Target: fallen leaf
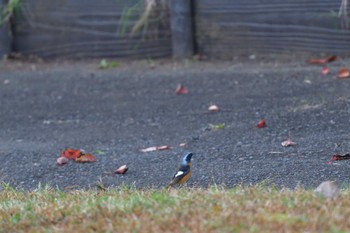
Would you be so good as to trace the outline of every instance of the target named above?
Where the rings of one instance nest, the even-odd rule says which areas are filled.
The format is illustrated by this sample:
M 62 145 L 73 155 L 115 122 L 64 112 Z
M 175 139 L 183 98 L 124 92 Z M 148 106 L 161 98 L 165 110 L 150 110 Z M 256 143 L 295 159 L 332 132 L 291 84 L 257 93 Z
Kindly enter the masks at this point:
M 181 94 L 188 94 L 189 92 L 185 87 L 180 84 L 177 86 L 176 92 L 175 90 L 176 94 L 180 95 Z
M 150 69 L 154 69 L 156 66 L 156 64 L 154 60 L 152 59 L 148 59 L 147 62 L 148 60 L 148 64 Z
M 322 74 L 327 75 L 329 72 L 329 68 L 324 66 L 322 69 Z
M 154 147 L 150 147 L 142 149 L 140 150 L 143 152 L 150 152 L 158 150 L 157 149 L 157 148 L 155 145 Z
M 266 121 L 263 119 L 260 121 L 259 122 L 257 125 L 258 128 L 262 128 L 266 127 Z
M 170 146 L 166 145 L 165 146 L 161 146 L 157 147 L 157 150 L 166 150 L 170 149 Z
M 106 153 L 104 151 L 100 150 L 96 150 L 95 153 L 97 155 L 103 155 Z
M 99 64 L 99 68 L 102 69 L 107 69 L 109 65 L 106 59 L 102 59 Z
M 327 63 L 335 61 L 337 58 L 337 56 L 331 56 L 326 59 Z
M 75 159 L 77 158 L 82 154 L 81 150 L 71 149 L 72 148 L 67 148 L 66 150 L 61 153 L 61 157 L 65 157 L 69 159 Z
M 348 69 L 346 68 L 341 68 L 338 72 L 338 78 L 342 79 L 347 78 L 350 76 L 350 73 Z
M 294 143 L 289 137 L 288 139 L 282 142 L 281 145 L 284 147 L 292 146 L 296 145 L 295 141 Z
M 112 61 L 109 66 L 109 67 L 114 68 L 115 68 L 119 67 L 119 63 L 115 61 Z
M 79 157 L 75 159 L 75 161 L 80 163 L 91 162 L 95 162 L 97 161 L 96 157 L 90 154 L 81 154 L 81 156 L 79 156 Z
M 314 191 L 316 195 L 322 196 L 326 198 L 334 198 L 338 196 L 340 191 L 338 187 L 334 182 L 330 181 L 324 181 L 326 182 L 322 182 Z
M 99 69 L 102 69 L 115 68 L 119 66 L 119 63 L 115 61 L 109 62 L 105 59 L 102 59 L 99 64 Z
M 225 128 L 225 123 L 220 123 L 222 124 L 215 124 L 217 125 L 209 124 L 209 125 L 212 129 L 216 130 L 220 130 Z
M 57 164 L 59 165 L 63 165 L 68 163 L 69 161 L 70 160 L 66 157 L 62 157 L 62 156 L 57 159 Z
M 143 152 L 151 152 L 161 150 L 166 150 L 171 148 L 170 146 L 166 145 L 164 146 L 155 146 L 142 149 L 140 150 Z
M 322 59 L 311 59 L 307 60 L 308 63 L 313 64 L 323 64 L 335 61 L 337 58 L 337 56 L 330 56 L 330 57 Z
M 119 174 L 125 174 L 128 170 L 128 169 L 127 165 L 124 165 L 120 167 L 116 170 L 115 171 L 114 173 Z
M 342 160 L 346 160 L 350 159 L 350 154 L 338 155 L 340 154 L 336 154 L 332 156 L 331 160 L 333 161 Z
M 212 112 L 218 112 L 219 111 L 219 107 L 216 105 L 213 105 L 209 106 L 208 110 Z

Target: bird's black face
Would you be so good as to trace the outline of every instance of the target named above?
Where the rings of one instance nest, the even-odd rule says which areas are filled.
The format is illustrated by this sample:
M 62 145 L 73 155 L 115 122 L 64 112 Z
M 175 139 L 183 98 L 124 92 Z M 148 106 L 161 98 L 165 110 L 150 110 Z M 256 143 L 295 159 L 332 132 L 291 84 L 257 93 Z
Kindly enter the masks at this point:
M 187 163 L 191 162 L 191 160 L 193 153 L 189 153 L 185 155 L 184 159 Z

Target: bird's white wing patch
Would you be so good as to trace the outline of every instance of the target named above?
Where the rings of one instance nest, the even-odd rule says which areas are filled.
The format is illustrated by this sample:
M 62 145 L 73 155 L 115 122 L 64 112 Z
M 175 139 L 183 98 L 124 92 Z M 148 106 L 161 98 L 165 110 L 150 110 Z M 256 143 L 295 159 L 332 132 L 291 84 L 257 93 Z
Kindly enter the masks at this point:
M 177 177 L 182 175 L 183 174 L 185 173 L 182 171 L 178 171 L 175 175 L 174 177 Z

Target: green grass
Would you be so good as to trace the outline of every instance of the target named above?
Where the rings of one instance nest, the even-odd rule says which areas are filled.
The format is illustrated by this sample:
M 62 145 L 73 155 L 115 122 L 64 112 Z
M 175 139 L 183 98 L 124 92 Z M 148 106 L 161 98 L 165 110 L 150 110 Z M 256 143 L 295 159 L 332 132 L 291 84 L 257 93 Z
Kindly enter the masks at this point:
M 14 15 L 18 15 L 20 12 L 21 0 L 9 0 L 3 8 L 1 9 L 1 13 L 0 24 L 2 24 L 10 21 L 10 20 Z
M 337 199 L 329 200 L 314 196 L 312 191 L 300 189 L 292 190 L 281 190 L 259 186 L 249 187 L 238 187 L 231 189 L 216 187 L 205 189 L 190 189 L 186 188 L 168 191 L 164 189 L 156 189 L 140 190 L 125 187 L 106 191 L 76 191 L 64 192 L 46 187 L 31 192 L 17 191 L 6 185 L 0 193 L 0 226 L 1 232 L 346 232 L 350 227 L 350 190 L 343 190 L 341 194 Z

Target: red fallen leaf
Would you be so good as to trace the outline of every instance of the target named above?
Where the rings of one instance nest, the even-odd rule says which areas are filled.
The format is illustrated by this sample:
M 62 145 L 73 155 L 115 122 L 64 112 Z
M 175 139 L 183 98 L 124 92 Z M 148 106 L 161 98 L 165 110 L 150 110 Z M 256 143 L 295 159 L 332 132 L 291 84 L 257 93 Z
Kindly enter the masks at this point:
M 258 128 L 262 128 L 266 127 L 266 121 L 263 119 L 260 121 L 259 122 L 257 125 Z
M 69 159 L 75 159 L 77 158 L 82 154 L 81 150 L 71 149 L 72 148 L 67 148 L 66 150 L 61 153 L 61 157 L 65 157 Z
M 296 145 L 295 141 L 294 143 L 289 137 L 288 139 L 282 142 L 281 145 L 285 147 L 292 146 Z
M 128 170 L 128 169 L 127 165 L 124 165 L 120 167 L 116 170 L 115 171 L 114 173 L 119 174 L 125 174 Z
M 340 154 L 336 154 L 332 156 L 331 160 L 333 161 L 342 160 L 346 160 L 350 159 L 350 154 L 338 155 Z
M 313 64 L 323 64 L 335 61 L 337 58 L 337 56 L 330 56 L 330 57 L 322 59 L 311 59 L 307 60 L 308 63 Z
M 219 107 L 216 105 L 213 105 L 209 106 L 208 110 L 212 112 L 218 112 L 219 111 Z
M 162 146 L 155 146 L 142 149 L 140 150 L 143 152 L 151 152 L 159 150 L 166 150 L 171 148 L 170 146 L 166 145 Z
M 57 164 L 59 165 L 63 165 L 68 163 L 69 161 L 70 160 L 66 157 L 62 157 L 62 156 L 57 159 Z
M 350 76 L 350 73 L 348 69 L 346 68 L 341 68 L 338 72 L 338 78 L 342 79 L 347 78 Z
M 90 154 L 81 154 L 81 156 L 79 156 L 79 157 L 75 159 L 75 162 L 85 163 L 86 162 L 95 162 L 97 161 L 96 157 Z
M 322 70 L 322 74 L 327 75 L 329 72 L 329 68 L 327 67 L 323 67 Z
M 176 93 L 176 94 L 180 94 L 178 95 L 183 94 L 188 94 L 189 91 L 183 86 L 180 84 L 177 86 Z

